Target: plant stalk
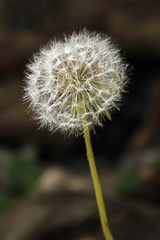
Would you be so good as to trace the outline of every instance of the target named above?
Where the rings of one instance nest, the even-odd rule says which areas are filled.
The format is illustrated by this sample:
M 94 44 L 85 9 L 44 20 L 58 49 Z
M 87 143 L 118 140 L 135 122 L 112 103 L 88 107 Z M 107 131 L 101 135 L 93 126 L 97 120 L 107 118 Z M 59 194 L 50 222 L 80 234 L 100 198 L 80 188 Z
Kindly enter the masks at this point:
M 106 240 L 113 240 L 113 238 L 111 232 L 110 232 L 107 218 L 105 206 L 102 193 L 101 187 L 100 183 L 96 166 L 93 153 L 91 141 L 89 129 L 88 127 L 84 127 L 84 136 L 86 148 L 87 156 L 90 168 L 92 179 L 93 181 L 96 198 L 97 203 L 100 217 L 102 228 L 104 235 Z

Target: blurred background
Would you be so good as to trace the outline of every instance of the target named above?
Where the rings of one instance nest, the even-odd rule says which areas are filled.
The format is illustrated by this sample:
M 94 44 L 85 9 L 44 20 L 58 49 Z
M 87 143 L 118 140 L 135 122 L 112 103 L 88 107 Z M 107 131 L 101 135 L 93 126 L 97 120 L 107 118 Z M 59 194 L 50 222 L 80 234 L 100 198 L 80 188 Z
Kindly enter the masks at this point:
M 74 30 L 86 28 L 110 35 L 114 43 L 119 45 L 122 55 L 132 68 L 128 89 L 121 106 L 121 111 L 116 111 L 111 122 L 107 120 L 103 129 L 96 127 L 96 134 L 91 134 L 95 157 L 104 195 L 111 230 L 115 239 L 122 240 L 158 240 L 160 236 L 160 103 L 160 1 L 156 0 L 41 0 L 33 1 L 29 0 L 0 0 L 0 152 L 0 240 L 49 240 L 53 239 L 64 240 L 90 240 L 103 239 L 95 198 L 86 155 L 83 137 L 65 136 L 58 132 L 52 134 L 46 129 L 38 129 L 38 123 L 32 120 L 32 114 L 26 113 L 27 105 L 22 102 L 25 66 L 29 61 L 33 53 L 37 52 L 39 47 L 65 32 L 70 33 Z

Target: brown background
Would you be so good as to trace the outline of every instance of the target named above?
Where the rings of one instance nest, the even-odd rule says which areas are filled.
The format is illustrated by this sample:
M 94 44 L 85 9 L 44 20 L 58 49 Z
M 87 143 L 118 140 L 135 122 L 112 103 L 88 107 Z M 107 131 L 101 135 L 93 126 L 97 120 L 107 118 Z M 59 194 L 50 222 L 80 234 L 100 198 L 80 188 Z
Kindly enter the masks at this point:
M 33 158 L 43 171 L 38 188 L 51 189 L 52 181 L 63 191 L 55 190 L 49 197 L 57 208 L 66 208 L 66 221 L 59 220 L 59 225 L 53 221 L 52 217 L 60 214 L 51 204 L 49 209 L 45 213 L 46 219 L 43 214 L 37 215 L 37 211 L 41 213 L 42 208 L 41 204 L 38 211 L 34 205 L 34 197 L 24 199 L 22 205 L 14 206 L 2 217 L 0 238 L 4 240 L 45 239 L 87 239 L 103 239 L 99 225 L 91 182 L 85 184 L 83 180 L 90 181 L 88 165 L 86 159 L 83 137 L 65 136 L 59 133 L 50 134 L 47 129 L 39 130 L 36 122 L 31 120 L 32 116 L 26 112 L 27 105 L 22 102 L 25 66 L 29 61 L 33 52 L 37 52 L 40 46 L 55 37 L 59 37 L 62 33 L 85 28 L 108 34 L 114 42 L 120 46 L 122 54 L 132 68 L 130 76 L 129 92 L 125 96 L 120 112 L 115 112 L 112 123 L 107 120 L 103 129 L 96 128 L 96 134 L 92 134 L 92 140 L 106 198 L 110 198 L 108 209 L 114 234 L 119 240 L 146 239 L 158 240 L 160 219 L 158 219 L 159 209 L 159 187 L 160 183 L 158 163 L 160 158 L 160 105 L 160 2 L 156 0 L 77 0 L 39 0 L 34 1 L 28 0 L 0 0 L 0 166 L 1 191 L 7 191 L 4 175 L 6 164 L 17 156 Z M 143 178 L 145 183 L 139 191 L 128 200 L 128 196 L 121 197 L 116 195 L 113 188 L 122 177 L 131 174 Z M 30 201 L 30 213 L 24 218 L 15 214 L 17 206 L 19 212 L 23 212 L 24 206 Z M 32 228 L 30 216 L 34 210 L 38 220 L 33 221 Z M 11 220 L 4 231 L 3 225 L 6 218 Z M 28 224 L 26 228 L 21 227 L 21 222 L 25 219 Z M 15 220 L 20 227 L 13 232 Z M 79 217 L 79 209 L 84 209 L 82 205 L 87 206 Z M 75 216 L 72 206 L 75 201 Z M 45 195 L 45 207 L 48 199 Z M 57 181 L 53 181 L 54 176 L 57 176 Z M 67 186 L 63 181 L 69 182 Z M 40 228 L 39 235 L 36 230 Z M 50 219 L 53 224 L 49 225 Z M 36 197 L 38 186 L 35 192 Z M 45 219 L 45 224 L 41 219 Z

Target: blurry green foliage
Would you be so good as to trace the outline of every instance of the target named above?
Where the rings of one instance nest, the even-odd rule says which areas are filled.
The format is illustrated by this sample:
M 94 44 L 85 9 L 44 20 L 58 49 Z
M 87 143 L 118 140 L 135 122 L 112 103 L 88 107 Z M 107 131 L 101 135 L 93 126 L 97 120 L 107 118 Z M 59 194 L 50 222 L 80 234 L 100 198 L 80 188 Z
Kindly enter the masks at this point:
M 133 196 L 137 193 L 138 193 L 142 186 L 144 182 L 144 179 L 139 176 L 135 175 L 130 175 L 125 177 L 120 181 L 119 182 L 116 186 L 116 191 L 119 195 L 124 196 Z
M 13 195 L 22 195 L 28 192 L 32 187 L 40 174 L 40 167 L 33 161 L 29 160 L 22 158 L 24 159 L 19 158 L 15 158 L 8 164 L 6 172 L 6 182 L 10 191 L 12 194 Z
M 0 216 L 6 211 L 7 211 L 12 204 L 13 204 L 14 200 L 12 197 L 7 194 L 3 192 L 0 192 Z
M 28 193 L 32 188 L 36 182 L 39 176 L 40 176 L 41 170 L 37 163 L 34 161 L 26 159 L 23 157 L 17 157 L 19 158 L 15 158 L 10 161 L 9 162 L 6 168 L 5 176 L 6 188 L 4 191 L 0 191 L 0 217 L 7 210 L 8 210 L 13 203 L 21 197 Z

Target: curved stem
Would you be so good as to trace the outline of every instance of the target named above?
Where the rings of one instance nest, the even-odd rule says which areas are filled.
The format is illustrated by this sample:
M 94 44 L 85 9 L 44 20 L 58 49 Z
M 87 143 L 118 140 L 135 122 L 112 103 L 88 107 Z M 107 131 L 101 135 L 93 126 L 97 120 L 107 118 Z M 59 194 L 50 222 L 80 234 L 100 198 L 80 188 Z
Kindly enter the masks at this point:
M 110 232 L 107 218 L 105 206 L 102 193 L 101 187 L 97 171 L 95 163 L 94 156 L 91 143 L 90 134 L 88 127 L 84 127 L 84 134 L 87 156 L 89 163 L 91 174 L 94 186 L 97 203 L 98 206 L 101 223 L 104 235 L 106 240 L 113 240 L 113 238 L 111 232 Z

